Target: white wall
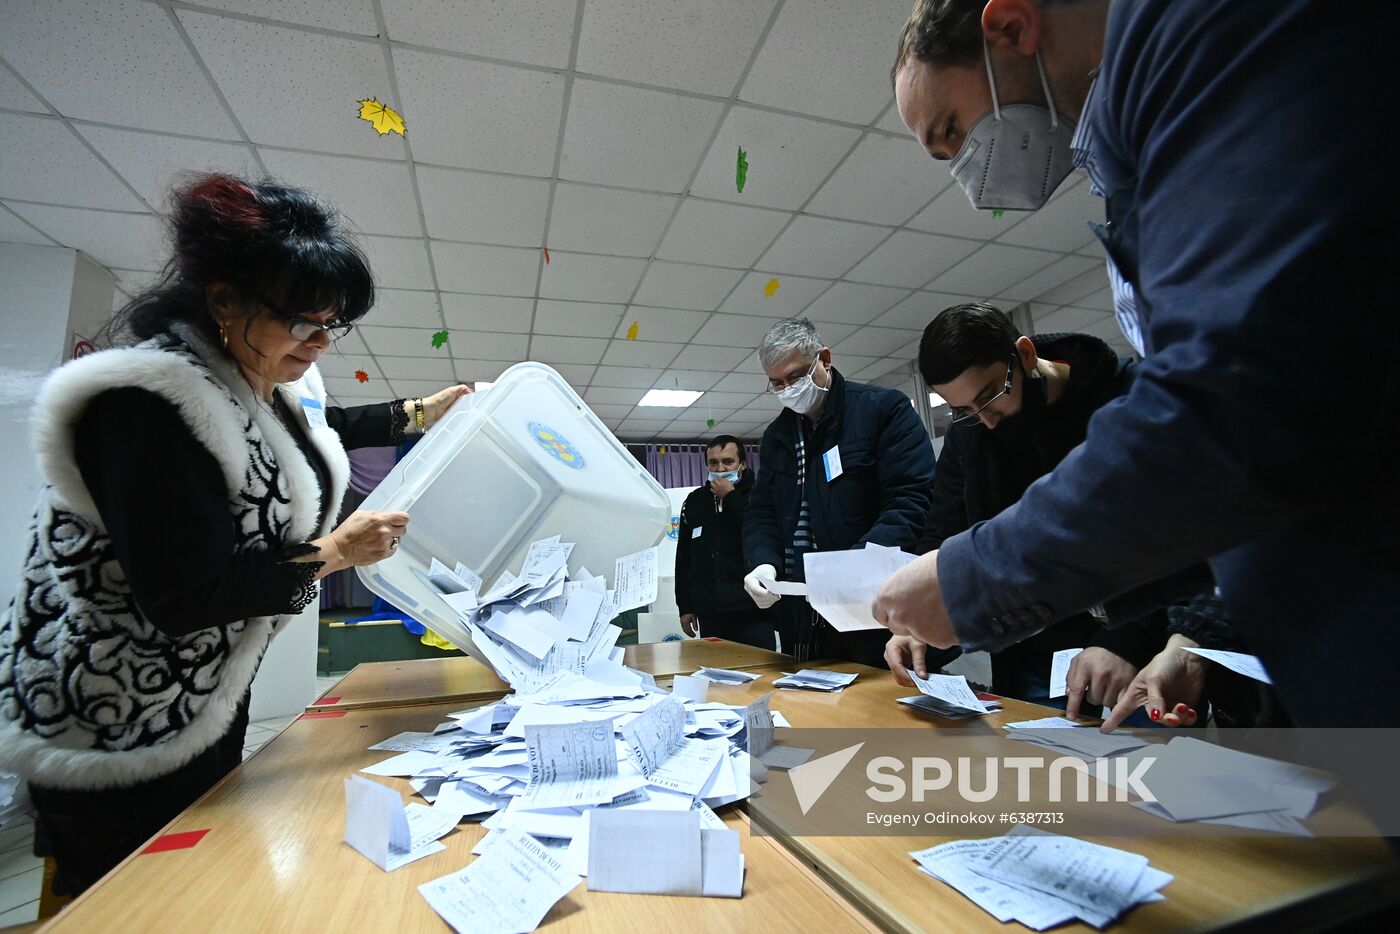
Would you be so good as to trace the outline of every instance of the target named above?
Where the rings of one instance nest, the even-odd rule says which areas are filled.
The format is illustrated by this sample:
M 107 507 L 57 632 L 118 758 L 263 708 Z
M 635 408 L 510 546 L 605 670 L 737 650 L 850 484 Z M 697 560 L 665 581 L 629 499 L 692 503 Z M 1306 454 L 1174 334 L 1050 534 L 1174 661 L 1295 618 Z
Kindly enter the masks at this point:
M 40 484 L 28 431 L 35 393 L 46 374 L 61 362 L 67 353 L 78 253 L 66 248 L 0 243 L 0 436 L 5 442 L 0 448 L 0 556 L 0 604 L 8 604 L 14 594 L 27 543 L 27 531 Z M 109 272 L 86 260 L 79 284 L 85 304 L 99 300 L 101 288 L 93 268 L 107 279 L 105 309 L 110 312 L 114 279 Z

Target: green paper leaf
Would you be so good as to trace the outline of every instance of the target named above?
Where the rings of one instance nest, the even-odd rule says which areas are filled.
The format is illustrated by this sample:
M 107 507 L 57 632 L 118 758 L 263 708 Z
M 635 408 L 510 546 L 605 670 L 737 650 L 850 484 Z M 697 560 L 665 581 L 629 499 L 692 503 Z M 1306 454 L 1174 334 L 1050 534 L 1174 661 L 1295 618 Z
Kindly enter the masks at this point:
M 447 342 L 449 335 L 448 330 L 442 330 L 432 334 L 431 343 L 434 349 L 439 349 Z
M 742 193 L 745 186 L 747 173 L 749 165 L 746 157 L 746 153 L 742 146 L 738 147 L 736 177 L 736 183 L 737 191 Z
M 715 424 L 715 420 L 712 418 L 707 418 L 707 428 L 713 428 Z
M 992 218 L 999 218 L 1003 216 L 1005 212 L 1004 209 L 994 209 L 992 212 Z

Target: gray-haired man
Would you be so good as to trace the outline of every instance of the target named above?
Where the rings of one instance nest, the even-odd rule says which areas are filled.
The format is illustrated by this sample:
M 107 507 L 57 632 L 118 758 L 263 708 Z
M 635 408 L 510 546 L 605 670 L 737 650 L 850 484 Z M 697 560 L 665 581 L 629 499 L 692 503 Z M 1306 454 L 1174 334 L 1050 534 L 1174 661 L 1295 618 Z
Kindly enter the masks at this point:
M 760 449 L 762 470 L 752 491 L 744 528 L 744 554 L 751 571 L 744 581 L 746 589 L 759 607 L 768 607 L 779 600 L 758 579 L 803 580 L 803 553 L 861 548 L 866 542 L 914 550 L 922 534 L 931 500 L 935 460 L 929 437 L 906 396 L 899 391 L 848 381 L 832 366 L 832 355 L 808 318 L 788 318 L 775 323 L 763 337 L 758 353 L 772 391 L 786 408 L 765 430 Z M 791 596 L 780 603 L 782 650 L 800 659 L 840 658 L 883 667 L 884 629 L 840 635 L 816 615 L 805 601 Z

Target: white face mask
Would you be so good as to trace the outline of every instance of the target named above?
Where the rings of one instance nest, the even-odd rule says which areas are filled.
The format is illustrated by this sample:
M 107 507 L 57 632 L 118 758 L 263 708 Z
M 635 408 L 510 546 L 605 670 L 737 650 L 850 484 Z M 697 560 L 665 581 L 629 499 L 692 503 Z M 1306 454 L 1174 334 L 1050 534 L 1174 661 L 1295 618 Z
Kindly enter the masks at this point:
M 973 124 L 961 149 L 951 165 L 951 174 L 977 210 L 1038 210 L 1073 169 L 1072 152 L 1073 126 L 1059 118 L 1038 50 L 1035 59 L 1048 107 L 1031 104 L 1000 105 L 988 50 L 984 39 L 984 55 L 994 109 Z
M 812 378 L 812 373 L 819 362 L 815 360 L 808 373 L 779 392 L 778 397 L 783 405 L 800 415 L 807 415 L 815 409 L 828 389 L 817 385 Z

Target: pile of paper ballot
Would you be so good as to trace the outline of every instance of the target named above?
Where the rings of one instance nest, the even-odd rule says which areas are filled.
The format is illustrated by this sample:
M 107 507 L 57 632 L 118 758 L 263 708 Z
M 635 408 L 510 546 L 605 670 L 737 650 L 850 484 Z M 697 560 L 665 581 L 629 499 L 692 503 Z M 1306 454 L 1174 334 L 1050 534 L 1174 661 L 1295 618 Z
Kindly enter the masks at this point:
M 1004 837 L 952 842 L 910 854 L 925 873 L 953 887 L 1002 922 L 1014 920 L 1039 931 L 1078 919 L 1101 929 L 1134 905 L 1164 900 L 1158 892 L 1175 877 L 1150 866 L 1146 857 L 1113 848 L 1045 832 L 1020 824 Z
M 968 683 L 964 675 L 946 675 L 934 673 L 923 679 L 910 670 L 909 675 L 921 692 L 919 695 L 898 699 L 899 703 L 932 713 L 948 719 L 965 719 L 984 715 L 1002 709 L 999 701 L 981 699 Z
M 571 580 L 565 568 L 571 545 L 556 540 L 532 544 L 519 577 L 507 573 L 484 593 L 476 576 L 435 562 L 431 577 L 470 628 L 477 645 L 515 691 L 499 702 L 455 713 L 431 733 L 402 733 L 369 748 L 400 753 L 363 770 L 368 775 L 405 777 L 428 804 L 404 804 L 394 789 L 357 775 L 346 780 L 346 842 L 388 871 L 444 848 L 438 841 L 463 819 L 479 819 L 489 832 L 472 851 L 480 856 L 463 870 L 419 887 L 436 912 L 459 931 L 532 931 L 553 904 L 587 875 L 590 889 L 661 894 L 741 897 L 744 869 L 737 831 L 729 830 L 712 809 L 748 797 L 752 759 L 773 752 L 769 695 L 743 708 L 704 701 L 706 680 L 725 681 L 731 673 L 704 669 L 689 681 L 688 696 L 659 690 L 651 676 L 623 667 L 612 596 L 602 579 L 581 571 Z

